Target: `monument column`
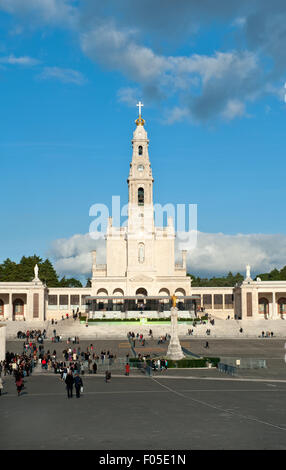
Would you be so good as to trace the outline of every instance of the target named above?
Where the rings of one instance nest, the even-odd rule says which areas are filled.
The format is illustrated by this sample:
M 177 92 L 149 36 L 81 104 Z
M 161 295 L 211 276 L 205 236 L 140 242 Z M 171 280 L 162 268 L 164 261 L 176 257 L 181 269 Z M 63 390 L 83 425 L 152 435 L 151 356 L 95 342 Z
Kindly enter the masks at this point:
M 180 343 L 178 335 L 178 310 L 176 307 L 176 298 L 174 294 L 172 297 L 172 303 L 173 305 L 171 309 L 171 337 L 167 353 L 167 358 L 173 360 L 179 360 L 183 358 L 184 358 L 184 356 Z

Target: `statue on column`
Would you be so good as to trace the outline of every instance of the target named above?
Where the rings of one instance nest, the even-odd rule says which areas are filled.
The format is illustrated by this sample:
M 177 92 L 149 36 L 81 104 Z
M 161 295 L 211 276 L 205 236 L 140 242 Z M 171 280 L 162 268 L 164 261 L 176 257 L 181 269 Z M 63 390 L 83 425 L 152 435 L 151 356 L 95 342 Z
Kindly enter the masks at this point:
M 176 303 L 177 299 L 174 293 L 171 298 L 172 302 L 171 315 L 171 337 L 167 353 L 167 358 L 175 360 L 179 360 L 183 358 L 184 358 L 184 356 L 180 343 L 178 335 L 178 310 L 176 306 Z

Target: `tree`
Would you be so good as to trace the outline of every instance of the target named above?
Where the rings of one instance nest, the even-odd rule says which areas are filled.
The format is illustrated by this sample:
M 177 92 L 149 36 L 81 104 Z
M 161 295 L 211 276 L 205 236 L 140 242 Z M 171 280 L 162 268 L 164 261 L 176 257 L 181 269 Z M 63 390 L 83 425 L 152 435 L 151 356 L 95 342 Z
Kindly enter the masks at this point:
M 70 278 L 66 279 L 65 276 L 59 281 L 59 287 L 83 287 L 81 282 L 78 280 L 74 278 Z
M 9 259 L 8 257 L 0 266 L 0 282 L 11 282 L 16 280 L 17 274 L 17 264 Z
M 67 279 L 63 277 L 60 282 L 58 276 L 49 258 L 44 261 L 37 255 L 27 257 L 23 256 L 18 264 L 8 258 L 0 265 L 0 282 L 31 282 L 34 278 L 34 268 L 37 263 L 39 270 L 39 279 L 49 287 L 82 287 L 82 283 L 78 280 L 74 278 Z
M 39 265 L 39 278 L 49 287 L 58 287 L 59 283 L 58 276 L 52 264 L 49 260 L 50 259 L 46 259 L 43 263 Z

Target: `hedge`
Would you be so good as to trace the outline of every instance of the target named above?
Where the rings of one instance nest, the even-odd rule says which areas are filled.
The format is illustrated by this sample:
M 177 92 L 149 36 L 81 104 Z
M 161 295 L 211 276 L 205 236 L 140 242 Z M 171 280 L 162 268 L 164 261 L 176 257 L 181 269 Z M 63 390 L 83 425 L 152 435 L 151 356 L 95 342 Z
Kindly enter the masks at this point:
M 212 364 L 212 366 L 218 367 L 217 366 L 220 361 L 220 358 L 212 357 L 204 357 L 204 359 Z
M 142 317 L 140 318 L 106 318 L 88 319 L 88 322 L 126 322 L 130 321 L 134 322 L 140 322 L 140 321 Z M 171 318 L 147 318 L 147 323 L 159 322 L 163 322 L 168 323 L 166 322 L 171 322 Z M 178 318 L 179 323 L 180 322 L 187 322 L 187 323 L 200 321 L 199 317 L 194 319 L 190 318 Z M 86 322 L 86 317 L 80 317 L 80 321 L 82 322 Z M 204 320 L 204 318 L 201 319 Z
M 120 319 L 104 318 L 100 318 L 98 319 L 89 319 L 88 322 L 140 322 L 140 319 Z M 85 322 L 86 320 L 86 318 L 84 317 L 79 320 Z

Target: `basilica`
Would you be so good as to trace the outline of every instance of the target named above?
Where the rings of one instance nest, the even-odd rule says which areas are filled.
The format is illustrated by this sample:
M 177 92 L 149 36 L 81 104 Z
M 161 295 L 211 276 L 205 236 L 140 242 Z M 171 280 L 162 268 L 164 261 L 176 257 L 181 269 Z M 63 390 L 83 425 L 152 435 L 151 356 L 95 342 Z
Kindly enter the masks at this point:
M 132 140 L 132 154 L 128 179 L 128 220 L 126 225 L 122 227 L 113 226 L 113 219 L 109 217 L 106 235 L 106 264 L 98 264 L 96 251 L 91 252 L 92 272 L 91 287 L 79 288 L 48 288 L 38 277 L 37 269 L 33 282 L 0 282 L 0 320 L 42 320 L 56 319 L 73 312 L 80 312 L 91 317 L 125 318 L 131 316 L 169 314 L 172 294 L 176 295 L 181 315 L 193 316 L 202 310 L 220 318 L 253 319 L 266 318 L 282 318 L 286 313 L 286 281 L 272 282 L 251 279 L 250 267 L 247 267 L 245 279 L 240 286 L 219 288 L 192 287 L 191 280 L 186 271 L 186 250 L 181 251 L 181 260 L 178 264 L 175 260 L 175 230 L 172 218 L 168 218 L 166 226 L 156 227 L 154 217 L 153 190 L 154 181 L 149 156 L 149 143 L 144 120 L 141 114 L 141 103 L 139 103 L 139 112 Z

